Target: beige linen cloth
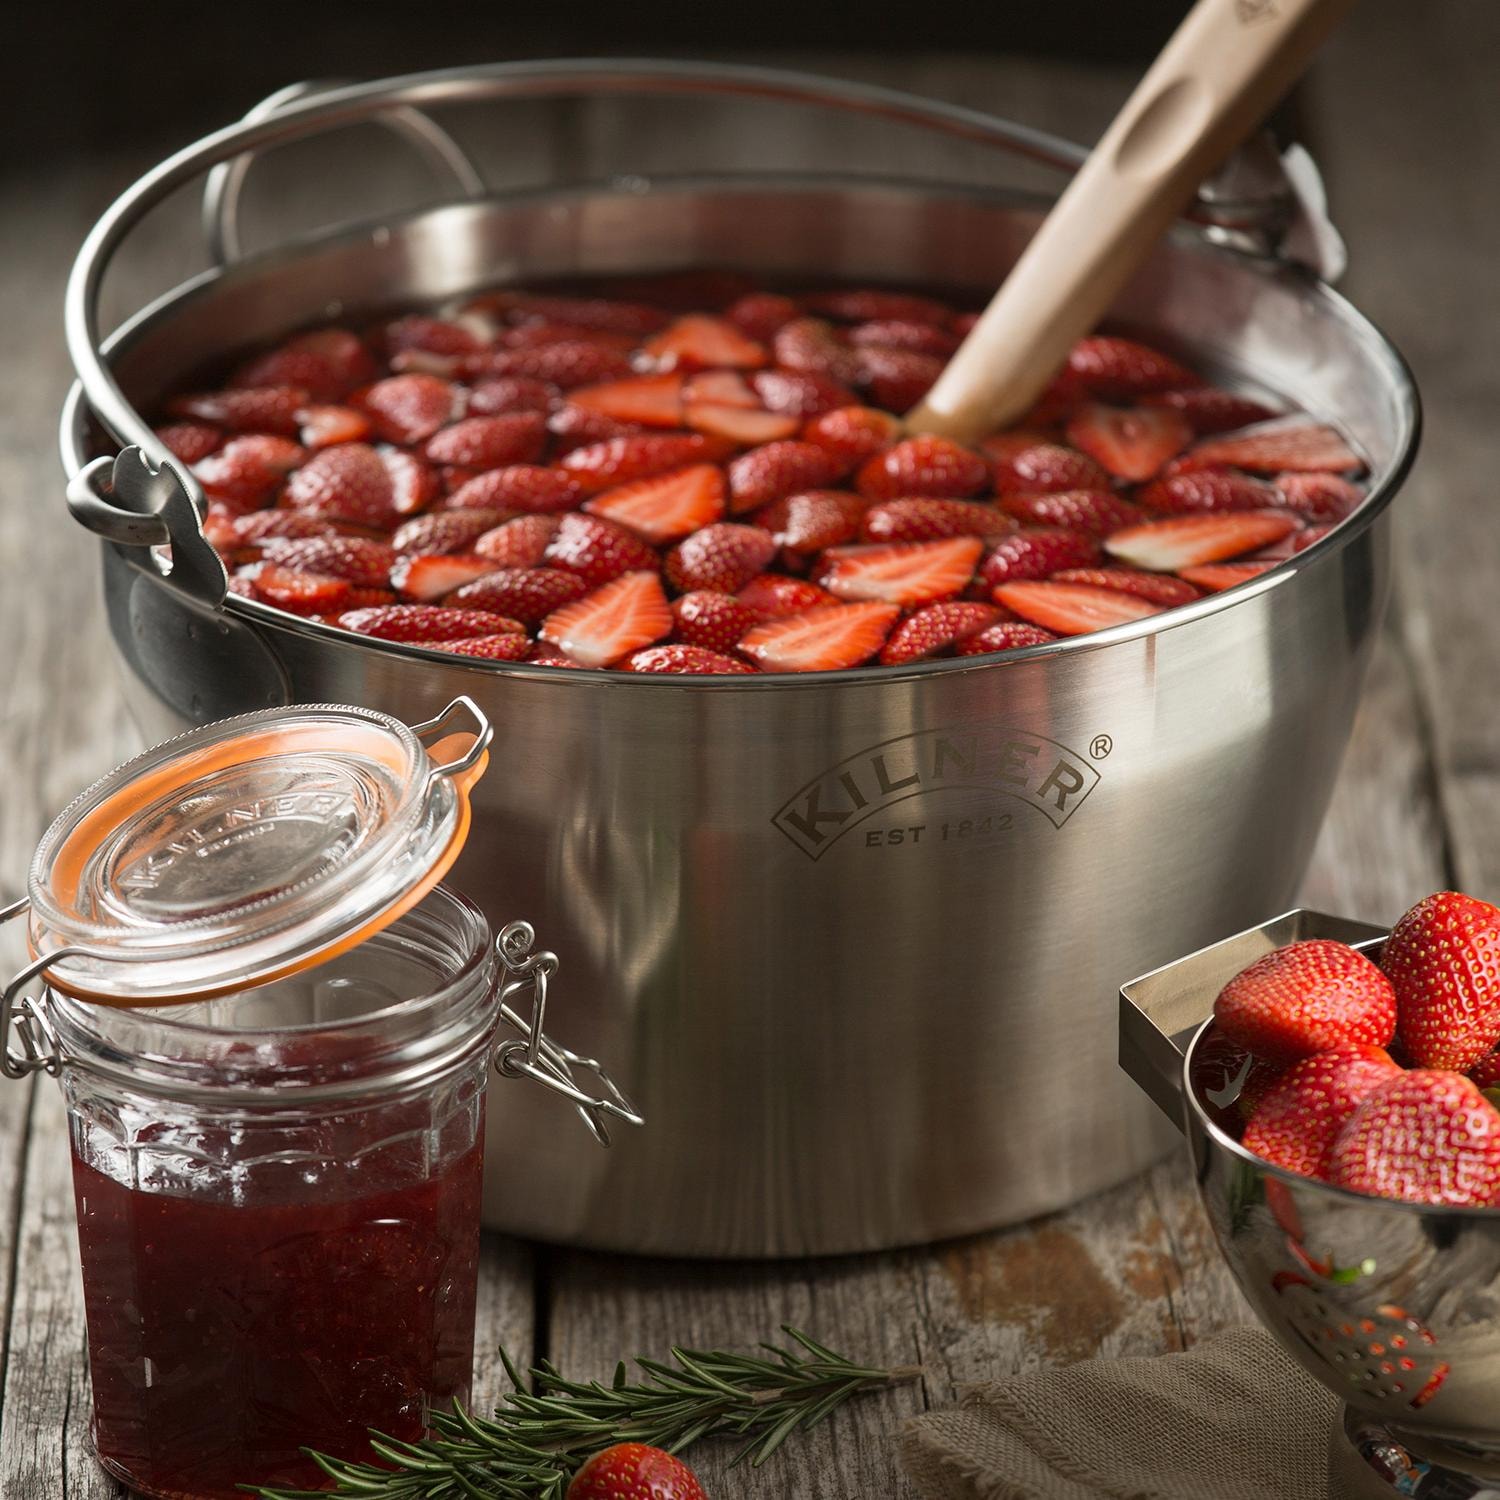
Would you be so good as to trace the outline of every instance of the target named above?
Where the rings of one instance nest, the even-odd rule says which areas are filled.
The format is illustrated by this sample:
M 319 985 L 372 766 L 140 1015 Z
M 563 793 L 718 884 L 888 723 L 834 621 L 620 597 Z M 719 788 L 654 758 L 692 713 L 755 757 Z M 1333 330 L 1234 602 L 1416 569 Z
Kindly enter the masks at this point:
M 1326 1390 L 1287 1358 L 1263 1330 L 1241 1326 L 1211 1338 L 1187 1352 L 1156 1357 L 1093 1361 L 983 1385 L 968 1392 L 959 1407 L 914 1418 L 900 1433 L 902 1463 L 923 1500 L 1325 1500 L 1346 1500 L 1349 1490 L 1329 1473 L 1329 1436 L 1337 1403 Z

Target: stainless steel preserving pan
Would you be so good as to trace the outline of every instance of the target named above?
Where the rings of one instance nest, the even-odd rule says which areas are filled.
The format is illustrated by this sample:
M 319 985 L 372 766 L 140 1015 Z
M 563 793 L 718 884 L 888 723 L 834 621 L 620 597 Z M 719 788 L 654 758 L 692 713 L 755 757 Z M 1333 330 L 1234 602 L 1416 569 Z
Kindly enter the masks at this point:
M 475 832 L 454 880 L 496 915 L 524 911 L 559 957 L 584 1048 L 612 1058 L 652 1126 L 597 1164 L 541 1105 L 505 1102 L 492 1121 L 490 1222 L 529 1234 L 639 1251 L 737 1255 L 831 1252 L 933 1239 L 1036 1215 L 1127 1176 L 1165 1149 L 1163 1128 L 1116 1067 L 1110 998 L 1119 973 L 1139 971 L 1287 906 L 1302 874 L 1334 779 L 1389 584 L 1387 506 L 1417 442 L 1417 397 L 1400 359 L 1375 329 L 1307 269 L 1267 249 L 1299 211 L 1278 177 L 1269 191 L 1212 193 L 1126 290 L 1114 315 L 1232 381 L 1270 388 L 1342 426 L 1369 456 L 1375 492 L 1358 517 L 1295 561 L 1246 587 L 1140 625 L 1003 657 L 785 679 L 670 680 L 475 663 L 347 636 L 223 594 L 222 571 L 197 534 L 194 484 L 127 454 L 110 491 L 108 454 L 125 441 L 162 460 L 141 414 L 205 359 L 344 311 L 441 298 L 502 280 L 718 263 L 762 273 L 993 288 L 1039 219 L 1041 201 L 1001 189 L 839 177 L 651 178 L 492 196 L 431 127 L 389 112 L 544 95 L 713 96 L 742 111 L 764 98 L 820 103 L 993 147 L 997 178 L 1022 154 L 1066 167 L 1078 149 L 972 113 L 870 89 L 747 68 L 591 63 L 499 66 L 340 90 L 277 108 L 187 149 L 137 184 L 103 218 L 82 251 L 68 300 L 68 330 L 81 381 L 63 416 L 73 511 L 100 533 L 108 615 L 135 709 L 149 734 L 265 703 L 316 699 L 370 704 L 412 720 L 468 692 L 496 724 L 495 768 L 478 789 Z M 158 301 L 101 344 L 95 306 L 106 263 L 149 203 L 197 174 L 273 144 L 375 116 L 406 121 L 465 196 L 427 211 L 324 232 L 211 270 Z M 216 247 L 233 250 L 234 176 L 211 193 Z

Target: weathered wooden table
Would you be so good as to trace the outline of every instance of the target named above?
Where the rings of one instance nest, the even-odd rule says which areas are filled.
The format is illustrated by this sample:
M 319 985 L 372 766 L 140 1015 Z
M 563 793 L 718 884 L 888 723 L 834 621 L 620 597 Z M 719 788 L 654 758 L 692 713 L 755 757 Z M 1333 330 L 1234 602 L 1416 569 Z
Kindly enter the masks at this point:
M 1440 7 L 1367 0 L 1309 84 L 1307 110 L 1353 260 L 1346 288 L 1414 362 L 1430 419 L 1423 458 L 1397 505 L 1398 597 L 1377 657 L 1338 792 L 1303 895 L 1309 905 L 1387 920 L 1418 896 L 1451 883 L 1493 898 L 1500 890 L 1500 737 L 1497 730 L 1500 546 L 1491 491 L 1500 379 L 1493 266 L 1500 243 L 1500 127 L 1491 66 L 1500 44 L 1500 11 L 1486 0 L 1448 0 Z M 663 1352 L 673 1341 L 748 1343 L 791 1320 L 863 1359 L 925 1366 L 922 1384 L 850 1408 L 757 1473 L 722 1480 L 722 1449 L 695 1457 L 712 1493 L 847 1499 L 912 1493 L 897 1471 L 890 1435 L 907 1414 L 951 1402 L 962 1383 L 1055 1362 L 1180 1348 L 1243 1314 L 1193 1201 L 1184 1164 L 1173 1158 L 1138 1179 L 1037 1224 L 924 1250 L 792 1265 L 700 1265 L 614 1259 L 490 1237 L 484 1263 L 477 1396 L 499 1391 L 498 1344 L 525 1359 L 545 1353 L 573 1374 L 605 1374 L 621 1354 Z M 5 330 L 0 417 L 0 728 L 0 895 L 13 897 L 44 824 L 77 789 L 139 747 L 121 705 L 100 608 L 92 542 L 65 517 L 52 433 L 68 372 L 60 338 L 59 296 L 66 265 L 93 217 L 151 158 L 13 164 L 0 182 L 0 329 Z M 0 1494 L 8 1500 L 122 1494 L 92 1463 L 87 1434 L 89 1399 L 70 1187 L 57 1089 L 45 1081 L 0 1087 L 0 1306 L 4 1306 Z M 792 62 L 884 81 L 1092 138 L 1129 85 L 1120 74 L 996 58 L 919 56 L 878 62 L 818 56 Z M 599 145 L 599 121 L 542 113 L 509 142 L 523 178 Z M 181 216 L 160 232 L 155 280 L 165 285 L 192 228 Z

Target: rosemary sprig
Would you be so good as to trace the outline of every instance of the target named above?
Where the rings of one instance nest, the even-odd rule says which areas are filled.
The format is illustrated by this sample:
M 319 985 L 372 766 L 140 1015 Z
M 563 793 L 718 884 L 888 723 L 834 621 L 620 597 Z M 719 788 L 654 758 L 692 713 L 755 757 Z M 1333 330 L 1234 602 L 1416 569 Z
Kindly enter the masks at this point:
M 611 1383 L 569 1381 L 548 1361 L 530 1371 L 530 1387 L 505 1351 L 501 1356 L 513 1388 L 490 1419 L 463 1410 L 433 1416 L 434 1437 L 412 1444 L 372 1433 L 371 1446 L 385 1464 L 348 1463 L 306 1450 L 336 1486 L 331 1490 L 254 1489 L 265 1500 L 328 1500 L 329 1494 L 376 1500 L 562 1500 L 573 1471 L 587 1455 L 618 1442 L 637 1441 L 677 1452 L 709 1436 L 730 1436 L 742 1443 L 732 1463 L 762 1464 L 795 1430 L 811 1428 L 856 1394 L 916 1379 L 920 1367 L 888 1369 L 861 1366 L 786 1325 L 782 1328 L 794 1347 L 763 1344 L 757 1354 L 672 1348 L 672 1364 L 638 1357 L 644 1380 L 632 1383 L 622 1361 Z

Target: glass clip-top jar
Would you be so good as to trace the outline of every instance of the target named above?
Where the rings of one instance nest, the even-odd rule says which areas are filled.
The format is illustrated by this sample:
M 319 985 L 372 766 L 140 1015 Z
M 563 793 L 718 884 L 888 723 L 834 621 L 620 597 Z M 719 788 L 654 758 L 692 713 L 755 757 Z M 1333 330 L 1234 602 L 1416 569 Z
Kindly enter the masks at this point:
M 0 1069 L 15 1079 L 40 1070 L 59 1076 L 68 1112 L 99 1459 L 110 1472 L 147 1496 L 226 1498 L 246 1484 L 317 1487 L 323 1477 L 301 1448 L 368 1460 L 368 1431 L 418 1438 L 431 1410 L 468 1398 L 473 1352 L 486 1082 L 490 1071 L 529 1078 L 569 1098 L 604 1145 L 610 1120 L 642 1121 L 603 1067 L 554 1043 L 542 1031 L 554 955 L 535 951 L 533 929 L 517 920 L 494 938 L 479 908 L 440 882 L 462 848 L 470 823 L 469 790 L 485 768 L 492 729 L 472 700 L 459 698 L 432 721 L 411 727 L 376 711 L 328 704 L 269 710 L 209 725 L 156 747 L 101 779 L 60 814 L 37 847 L 25 898 L 0 913 L 0 921 L 25 917 L 31 960 L 0 992 Z

